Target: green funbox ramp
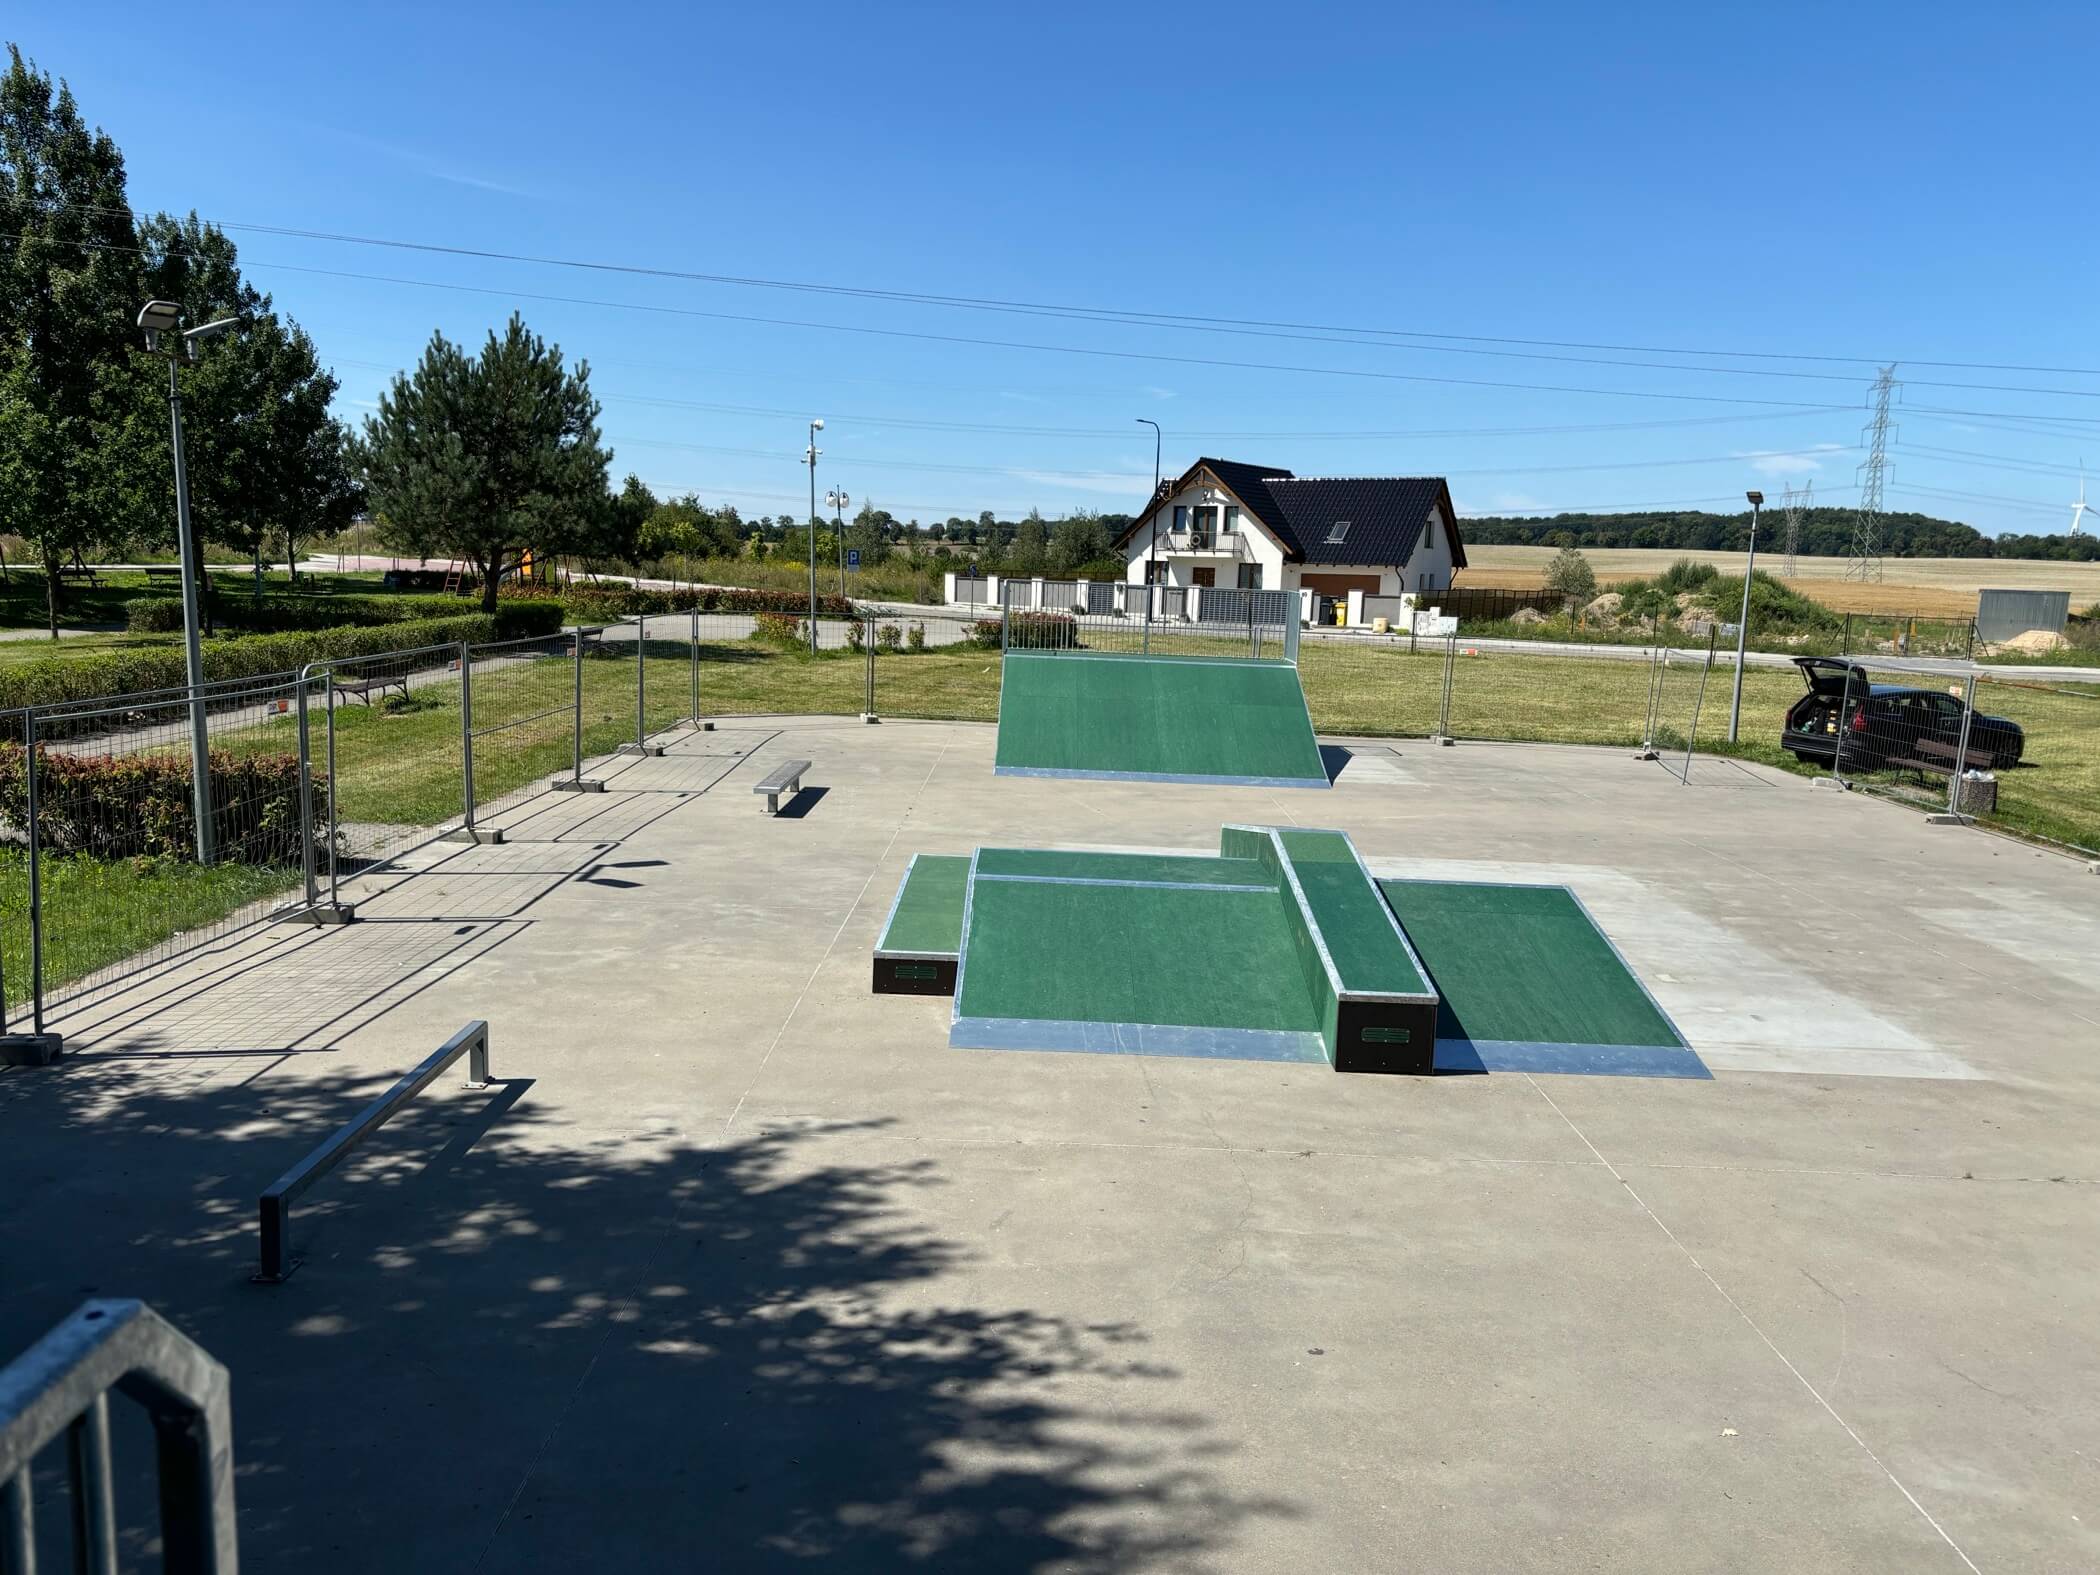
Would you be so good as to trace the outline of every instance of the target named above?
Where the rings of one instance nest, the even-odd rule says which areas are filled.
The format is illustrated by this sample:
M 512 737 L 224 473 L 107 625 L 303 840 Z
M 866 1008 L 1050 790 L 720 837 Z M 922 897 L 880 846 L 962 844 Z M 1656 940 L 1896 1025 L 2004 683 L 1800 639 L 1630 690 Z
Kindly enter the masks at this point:
M 1347 835 L 1333 831 L 1229 825 L 1214 856 L 981 848 L 971 857 L 916 856 L 906 872 L 874 953 L 876 992 L 952 995 L 951 1046 L 1324 1062 L 1341 1071 L 1536 1071 L 1691 1077 L 1710 1075 L 1573 894 L 1561 887 L 1373 880 Z

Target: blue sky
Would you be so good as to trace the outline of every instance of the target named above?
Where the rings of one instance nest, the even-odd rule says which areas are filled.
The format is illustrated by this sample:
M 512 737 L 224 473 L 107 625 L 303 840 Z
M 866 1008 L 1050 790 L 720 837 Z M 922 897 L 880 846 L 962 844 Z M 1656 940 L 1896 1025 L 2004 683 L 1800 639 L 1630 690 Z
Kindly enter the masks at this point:
M 230 227 L 252 277 L 313 334 L 355 420 L 436 329 L 475 344 L 512 309 L 591 367 L 619 472 L 768 515 L 806 508 L 803 421 L 827 418 L 819 480 L 908 517 L 1135 508 L 1150 485 L 1154 418 L 1170 473 L 1206 452 L 1318 474 L 1448 474 L 1462 513 L 1723 501 L 1812 479 L 1820 502 L 1851 504 L 1872 360 L 1897 359 L 1904 386 L 1887 503 L 2004 530 L 2063 529 L 2083 456 L 2100 468 L 2100 372 L 2100 253 L 2090 215 L 2096 124 L 2084 78 L 2100 44 L 2100 11 L 2078 5 L 1102 7 L 463 5 L 359 8 L 69 6 L 17 10 L 4 28 L 122 144 L 135 208 L 193 209 Z M 1318 327 L 1200 330 L 584 270 L 290 236 L 257 225 L 764 280 Z

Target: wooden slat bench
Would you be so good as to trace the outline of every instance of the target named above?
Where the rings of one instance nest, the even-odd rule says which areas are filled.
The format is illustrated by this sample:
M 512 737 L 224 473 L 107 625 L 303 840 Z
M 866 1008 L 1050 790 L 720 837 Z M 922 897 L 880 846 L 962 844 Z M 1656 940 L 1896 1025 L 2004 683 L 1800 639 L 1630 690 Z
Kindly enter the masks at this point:
M 780 797 L 784 794 L 791 796 L 800 791 L 801 779 L 812 763 L 806 760 L 783 761 L 753 786 L 753 792 L 766 796 L 765 814 L 772 815 L 778 813 Z

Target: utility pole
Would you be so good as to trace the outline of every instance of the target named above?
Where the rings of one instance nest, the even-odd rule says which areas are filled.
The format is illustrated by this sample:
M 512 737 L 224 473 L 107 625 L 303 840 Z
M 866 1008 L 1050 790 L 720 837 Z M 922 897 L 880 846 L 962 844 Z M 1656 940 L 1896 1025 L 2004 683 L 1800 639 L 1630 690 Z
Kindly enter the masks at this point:
M 1869 455 L 1859 466 L 1860 494 L 1852 546 L 1845 576 L 1848 580 L 1881 581 L 1884 575 L 1879 537 L 1886 466 L 1886 450 L 1891 428 L 1889 417 L 1892 394 L 1898 385 L 1893 381 L 1894 363 L 1880 369 L 1873 387 L 1873 417 L 1863 432 Z
M 1731 743 L 1738 741 L 1739 731 L 1748 620 L 1755 555 L 1757 524 L 1763 498 L 1761 491 L 1752 490 L 1745 493 L 1752 510 L 1749 543 L 1745 567 L 1743 593 L 1737 629 L 1737 651 L 1728 739 Z
M 1786 517 L 1784 544 L 1784 574 L 1789 580 L 1798 577 L 1798 556 L 1802 516 L 1812 505 L 1813 483 L 1811 479 L 1798 493 L 1791 483 L 1786 486 L 1783 501 Z

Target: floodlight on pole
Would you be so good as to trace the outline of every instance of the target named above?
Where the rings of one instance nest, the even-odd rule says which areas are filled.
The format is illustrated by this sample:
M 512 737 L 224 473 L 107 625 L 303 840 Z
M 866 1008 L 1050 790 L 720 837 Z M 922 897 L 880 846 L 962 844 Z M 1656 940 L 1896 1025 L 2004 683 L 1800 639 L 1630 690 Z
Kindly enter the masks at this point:
M 1156 548 L 1158 515 L 1160 503 L 1161 431 L 1159 424 L 1149 418 L 1136 418 L 1137 423 L 1153 426 L 1155 433 L 1155 482 L 1152 502 L 1151 529 L 1148 551 L 1145 592 L 1145 650 L 1149 653 L 1149 630 L 1152 616 L 1153 582 L 1157 572 Z
M 809 469 L 810 501 L 807 544 L 809 603 L 809 646 L 813 657 L 818 649 L 817 597 L 814 543 L 817 524 L 816 465 L 820 452 L 815 443 L 815 434 L 825 426 L 823 418 L 813 418 L 809 424 L 809 440 L 806 452 L 806 462 Z
M 152 299 L 141 308 L 137 320 L 150 352 L 167 354 L 169 369 L 168 399 L 170 408 L 172 459 L 175 485 L 189 717 L 191 735 L 192 801 L 196 855 L 201 867 L 214 862 L 214 836 L 207 715 L 203 697 L 199 603 L 200 570 L 191 515 L 178 376 L 180 360 L 196 361 L 198 344 L 238 326 L 238 318 L 224 318 L 181 332 L 181 311 L 178 303 Z M 180 352 L 172 341 L 163 349 L 164 336 L 179 332 Z
M 1759 512 L 1764 499 L 1761 490 L 1746 491 L 1746 499 L 1752 507 L 1751 525 L 1744 577 L 1744 585 L 1737 631 L 1737 648 L 1728 739 L 1732 744 L 1738 740 L 1739 733 L 1750 596 L 1755 557 L 1756 537 Z

